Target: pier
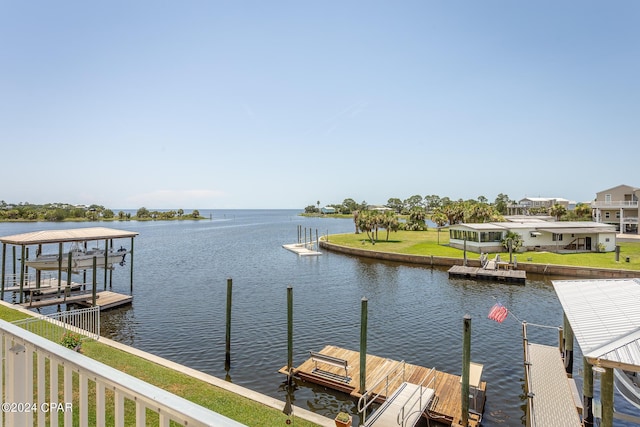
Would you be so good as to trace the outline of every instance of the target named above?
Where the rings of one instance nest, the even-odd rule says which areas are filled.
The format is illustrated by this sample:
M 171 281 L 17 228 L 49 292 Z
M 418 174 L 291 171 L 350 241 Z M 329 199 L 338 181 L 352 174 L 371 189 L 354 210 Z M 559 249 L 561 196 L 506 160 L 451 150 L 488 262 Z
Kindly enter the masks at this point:
M 526 273 L 524 270 L 504 269 L 490 269 L 479 267 L 473 267 L 454 265 L 448 270 L 449 278 L 465 278 L 477 280 L 487 280 L 500 281 L 521 284 L 525 284 L 526 278 Z
M 424 417 L 454 426 L 460 424 L 462 411 L 461 392 L 461 377 L 429 368 L 368 354 L 366 358 L 366 383 L 370 388 L 363 393 L 359 392 L 360 376 L 360 352 L 327 345 L 318 353 L 310 352 L 310 358 L 292 371 L 292 375 L 306 381 L 348 394 L 357 399 L 369 399 L 383 405 L 373 413 L 370 422 L 375 422 L 376 417 L 382 417 L 378 411 L 383 410 L 384 403 L 393 396 L 397 396 L 405 389 L 414 389 L 419 386 L 424 389 L 425 399 L 428 403 L 422 413 Z M 471 392 L 469 408 L 469 426 L 475 427 L 480 424 L 484 408 L 486 385 L 481 379 L 482 365 L 472 363 L 470 382 Z M 279 372 L 288 376 L 286 365 Z M 398 415 L 398 408 L 396 404 L 394 418 Z M 388 404 L 387 408 L 394 408 L 394 404 Z

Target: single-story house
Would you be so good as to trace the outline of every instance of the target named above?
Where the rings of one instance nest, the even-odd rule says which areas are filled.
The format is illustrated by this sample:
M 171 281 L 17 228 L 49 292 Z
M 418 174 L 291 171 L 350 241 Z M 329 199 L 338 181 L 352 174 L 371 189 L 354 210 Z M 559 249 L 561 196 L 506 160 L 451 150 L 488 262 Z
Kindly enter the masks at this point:
M 504 250 L 501 243 L 508 232 L 514 232 L 520 235 L 523 243 L 519 251 L 532 251 L 536 250 L 558 252 L 573 252 L 577 251 L 592 252 L 602 251 L 607 252 L 614 251 L 616 246 L 616 233 L 615 226 L 588 221 L 562 222 L 531 219 L 512 221 L 484 223 L 466 223 L 450 226 L 450 246 L 460 249 L 464 248 L 466 239 L 466 249 L 472 252 L 481 253 L 499 252 Z
M 336 213 L 336 209 L 334 207 L 326 206 L 321 208 L 321 213 L 324 214 L 334 214 Z

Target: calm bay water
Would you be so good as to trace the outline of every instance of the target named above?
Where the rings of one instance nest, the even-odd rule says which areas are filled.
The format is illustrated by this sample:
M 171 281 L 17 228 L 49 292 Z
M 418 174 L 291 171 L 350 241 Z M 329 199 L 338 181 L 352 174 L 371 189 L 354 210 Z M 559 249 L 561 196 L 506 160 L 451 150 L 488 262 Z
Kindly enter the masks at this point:
M 528 280 L 526 286 L 448 279 L 446 270 L 367 260 L 327 252 L 317 257 L 300 257 L 282 248 L 283 244 L 296 242 L 298 225 L 322 234 L 354 232 L 353 220 L 345 219 L 300 217 L 297 210 L 201 210 L 202 216 L 212 215 L 212 220 L 59 224 L 41 223 L 0 223 L 0 235 L 4 236 L 37 230 L 103 226 L 139 232 L 135 245 L 133 306 L 102 313 L 102 335 L 285 401 L 284 377 L 276 372 L 287 363 L 286 288 L 292 285 L 294 298 L 294 366 L 306 360 L 309 350 L 318 351 L 328 344 L 359 350 L 361 297 L 368 298 L 368 353 L 437 369 L 457 375 L 461 373 L 463 315 L 472 315 L 472 361 L 484 364 L 483 378 L 487 383 L 487 398 L 483 426 L 521 426 L 523 383 L 521 325 L 511 317 L 501 325 L 486 318 L 489 310 L 498 299 L 521 319 L 533 323 L 556 326 L 562 324 L 562 310 L 550 281 L 542 277 Z M 352 412 L 357 422 L 356 402 L 345 395 L 302 382 L 294 392 L 294 404 L 331 417 L 341 410 Z M 227 278 L 233 278 L 232 363 L 230 371 L 224 370 L 226 286 Z M 530 341 L 553 345 L 557 344 L 557 332 L 539 328 L 528 328 Z M 113 291 L 129 292 L 129 265 L 114 270 Z M 581 353 L 577 347 L 575 371 L 580 386 Z M 633 412 L 628 405 L 620 405 L 628 412 Z

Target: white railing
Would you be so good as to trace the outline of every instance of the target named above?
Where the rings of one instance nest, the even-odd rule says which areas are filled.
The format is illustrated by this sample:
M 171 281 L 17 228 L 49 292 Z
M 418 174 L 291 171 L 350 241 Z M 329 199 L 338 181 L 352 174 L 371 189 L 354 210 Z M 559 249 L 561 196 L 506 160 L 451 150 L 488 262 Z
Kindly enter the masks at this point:
M 638 201 L 595 201 L 591 203 L 591 207 L 594 208 L 636 208 L 639 206 Z
M 435 383 L 436 377 L 436 371 L 434 366 L 428 373 L 415 390 L 407 399 L 397 416 L 397 424 L 403 426 L 409 417 L 410 417 L 415 413 L 414 408 L 417 404 L 420 411 L 422 411 L 422 408 L 429 402 L 423 402 L 424 395 L 432 389 L 432 385 Z M 410 407 L 407 407 L 413 399 L 416 393 L 420 393 L 418 399 L 414 400 Z M 430 377 L 431 379 L 427 382 Z
M 147 426 L 147 413 L 157 414 L 159 426 L 168 427 L 171 422 L 191 426 L 242 427 L 239 423 L 150 384 L 103 364 L 5 321 L 0 319 L 0 349 L 4 359 L 4 370 L 0 369 L 0 393 L 5 393 L 0 414 L 0 426 L 48 426 L 57 427 L 60 420 L 64 426 L 88 426 L 90 416 L 94 425 L 103 426 L 108 415 L 113 417 L 115 427 L 123 427 L 125 423 L 125 406 L 135 405 L 135 426 Z
M 366 424 L 366 412 L 369 406 L 375 402 L 383 394 L 385 398 L 389 397 L 389 388 L 395 383 L 400 383 L 404 382 L 406 364 L 404 360 L 397 363 L 390 369 L 366 391 L 362 395 L 358 401 L 357 407 L 358 412 L 362 414 L 362 424 Z M 374 391 L 379 388 L 381 389 L 377 392 Z
M 53 314 L 31 317 L 12 322 L 12 323 L 38 335 L 55 342 L 60 342 L 65 334 L 69 332 L 81 335 L 84 337 L 96 340 L 100 338 L 100 306 L 94 306 L 92 307 L 79 309 L 53 313 Z
M 19 272 L 15 274 L 5 274 L 4 287 L 5 292 L 12 291 L 16 291 L 20 289 L 20 282 L 21 276 Z M 40 286 L 43 288 L 48 288 L 54 285 L 57 286 L 57 278 L 54 282 L 54 275 L 49 272 L 42 272 L 40 280 Z M 23 275 L 23 288 L 25 289 L 36 288 L 36 275 L 32 273 L 28 273 Z

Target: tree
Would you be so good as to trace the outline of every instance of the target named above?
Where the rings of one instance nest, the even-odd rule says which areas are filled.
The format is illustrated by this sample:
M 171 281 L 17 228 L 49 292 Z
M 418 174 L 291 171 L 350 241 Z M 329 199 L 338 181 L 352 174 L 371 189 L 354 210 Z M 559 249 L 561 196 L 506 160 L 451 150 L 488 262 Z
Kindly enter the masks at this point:
M 426 208 L 428 212 L 432 212 L 436 209 L 442 206 L 442 201 L 440 197 L 436 195 L 428 195 L 424 197 L 424 203 Z
M 423 200 L 422 196 L 418 195 L 413 195 L 404 201 L 405 207 L 410 211 L 414 208 L 419 207 L 423 207 Z
M 319 209 L 314 205 L 309 205 L 305 207 L 305 213 L 311 214 L 320 212 L 319 211 Z
M 346 214 L 352 213 L 353 212 L 359 209 L 358 203 L 353 199 L 349 198 L 343 200 L 341 211 Z
M 580 219 L 586 220 L 590 220 L 592 217 L 592 209 L 590 205 L 585 203 L 580 203 L 578 204 L 577 204 L 574 210 L 575 215 Z
M 497 211 L 504 216 L 507 212 L 507 208 L 508 206 L 511 202 L 508 195 L 501 193 L 499 194 L 498 194 L 494 202 L 494 206 Z
M 151 213 L 149 211 L 146 207 L 142 207 L 138 209 L 136 215 L 139 218 L 149 218 L 151 217 Z
M 200 217 L 200 213 L 199 210 L 195 209 L 192 212 L 191 216 L 194 218 L 198 218 Z
M 486 204 L 488 203 L 488 199 L 485 196 L 481 195 L 477 197 L 477 200 L 479 203 Z
M 409 221 L 407 225 L 407 229 L 411 231 L 423 231 L 427 229 L 427 226 L 425 221 L 427 217 L 426 210 L 422 207 L 415 207 L 409 211 Z
M 403 201 L 398 198 L 392 198 L 388 199 L 387 204 L 386 206 L 392 209 L 397 213 L 401 213 L 404 209 L 404 205 Z
M 508 231 L 501 242 L 502 246 L 507 250 L 509 250 L 509 246 L 510 242 L 512 251 L 517 252 L 523 244 L 523 240 L 521 235 L 513 231 Z
M 555 203 L 554 205 L 550 207 L 549 212 L 549 214 L 555 217 L 556 221 L 559 221 L 561 217 L 567 213 L 567 209 L 563 205 Z
M 110 219 L 114 218 L 115 214 L 114 213 L 111 209 L 106 209 L 102 211 L 102 217 L 105 219 Z

